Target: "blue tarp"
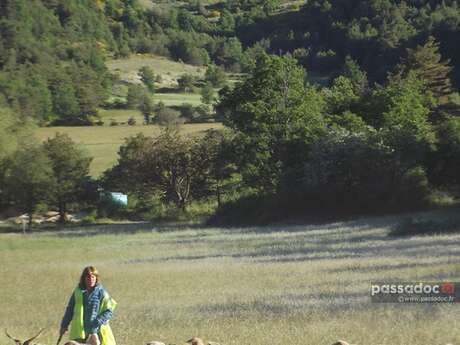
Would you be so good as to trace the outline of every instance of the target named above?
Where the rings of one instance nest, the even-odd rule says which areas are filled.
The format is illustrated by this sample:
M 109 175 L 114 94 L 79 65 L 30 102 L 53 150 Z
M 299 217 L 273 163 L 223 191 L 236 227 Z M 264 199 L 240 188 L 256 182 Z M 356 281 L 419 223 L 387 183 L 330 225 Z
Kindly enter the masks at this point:
M 109 202 L 111 204 L 119 206 L 127 206 L 128 204 L 128 196 L 125 194 L 118 192 L 104 192 L 102 193 L 101 194 L 101 200 L 105 200 L 105 202 Z
M 121 205 L 127 206 L 128 202 L 128 196 L 125 194 L 117 192 L 110 192 L 111 197 L 114 202 Z

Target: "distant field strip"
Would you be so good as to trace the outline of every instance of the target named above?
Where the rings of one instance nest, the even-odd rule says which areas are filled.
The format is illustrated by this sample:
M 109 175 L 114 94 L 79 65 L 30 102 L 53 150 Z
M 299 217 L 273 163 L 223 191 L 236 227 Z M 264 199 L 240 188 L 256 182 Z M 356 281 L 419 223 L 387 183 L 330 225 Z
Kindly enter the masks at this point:
M 43 127 L 36 130 L 37 137 L 41 140 L 45 140 L 58 132 L 68 134 L 75 142 L 79 144 L 87 151 L 90 156 L 94 158 L 90 168 L 90 172 L 92 176 L 98 176 L 104 171 L 109 168 L 116 162 L 118 149 L 123 142 L 125 138 L 135 135 L 140 132 L 148 136 L 154 136 L 160 134 L 160 127 L 151 125 L 147 126 L 140 125 L 132 126 L 124 125 L 122 126 L 99 126 L 81 127 Z M 189 124 L 181 126 L 181 132 L 185 135 L 198 135 L 208 129 L 213 128 L 221 128 L 222 124 L 209 123 L 211 124 Z
M 158 93 L 153 95 L 154 103 L 160 102 L 159 101 L 163 102 L 167 106 L 171 106 L 180 105 L 186 103 L 191 104 L 195 106 L 202 104 L 201 99 L 201 94 L 181 93 L 166 93 L 162 94 Z
M 18 234 L 0 234 L 0 274 L 2 281 L 0 288 L 0 323 L 19 336 L 26 337 L 45 325 L 52 325 L 41 340 L 45 345 L 55 342 L 59 322 L 68 298 L 84 265 L 93 264 L 99 268 L 105 285 L 119 304 L 112 324 L 119 344 L 138 345 L 153 339 L 181 345 L 194 334 L 227 345 L 262 345 L 273 344 L 306 345 L 331 344 L 338 339 L 345 339 L 354 344 L 418 345 L 427 344 L 460 344 L 459 305 L 389 305 L 369 303 L 370 281 L 460 281 L 460 234 L 394 239 L 386 235 L 398 218 L 387 217 L 349 222 L 310 226 L 286 226 L 234 229 L 157 226 L 143 223 L 79 228 L 52 233 L 35 234 L 24 237 Z M 0 344 L 10 344 L 5 336 L 0 333 Z

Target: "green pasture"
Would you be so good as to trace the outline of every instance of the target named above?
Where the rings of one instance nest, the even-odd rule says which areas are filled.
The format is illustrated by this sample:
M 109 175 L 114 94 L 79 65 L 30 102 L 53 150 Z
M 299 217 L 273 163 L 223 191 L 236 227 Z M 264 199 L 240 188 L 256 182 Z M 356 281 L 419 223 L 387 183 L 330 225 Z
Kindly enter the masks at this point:
M 153 102 L 156 103 L 163 102 L 167 106 L 180 106 L 186 103 L 191 104 L 197 106 L 202 104 L 201 97 L 200 93 L 171 92 L 170 92 L 168 93 L 154 93 L 152 97 Z M 125 113 L 129 116 L 131 116 L 133 112 L 129 109 L 99 109 L 99 115 L 106 117 L 107 114 L 120 114 Z M 114 96 L 108 98 L 112 100 L 116 99 L 123 102 L 126 102 L 127 87 L 125 87 L 124 94 L 123 96 Z M 134 109 L 134 112 L 140 114 L 140 112 Z M 118 91 L 123 90 L 123 87 L 120 87 Z
M 187 93 L 157 93 L 152 97 L 155 103 L 162 101 L 166 106 L 177 106 L 181 105 L 185 103 L 192 104 L 193 106 L 197 106 L 202 104 L 201 98 L 201 94 Z
M 104 171 L 112 166 L 116 161 L 118 156 L 117 153 L 120 146 L 124 141 L 125 138 L 141 133 L 148 136 L 154 136 L 159 134 L 161 130 L 159 126 L 149 125 L 148 126 L 142 125 L 143 118 L 141 118 L 135 126 L 124 125 L 116 126 L 101 126 L 79 127 L 44 127 L 35 129 L 35 133 L 39 140 L 43 141 L 53 136 L 58 132 L 67 134 L 89 154 L 93 159 L 90 168 L 90 172 L 92 176 L 97 177 Z M 221 128 L 222 124 L 210 123 L 208 124 L 187 124 L 180 126 L 180 131 L 185 135 L 198 135 L 211 128 Z M 124 118 L 125 115 L 120 115 L 119 113 L 117 119 L 121 122 L 127 121 L 128 117 Z M 108 123 L 110 120 L 103 119 Z M 135 113 L 133 110 L 128 113 Z M 116 117 L 115 113 L 111 115 Z
M 139 345 L 151 340 L 158 340 L 170 344 L 182 344 L 194 335 L 226 345 L 252 344 L 329 345 L 340 338 L 354 344 L 404 345 L 415 344 L 460 344 L 459 304 L 437 305 L 379 304 L 370 302 L 369 291 L 371 281 L 460 281 L 460 234 L 402 238 L 388 238 L 388 232 L 399 218 L 385 217 L 319 225 L 258 227 L 242 229 L 203 228 L 191 226 L 158 226 L 146 223 L 133 223 L 92 226 L 24 235 L 13 233 L 0 235 L 0 302 L 0 324 L 12 334 L 24 340 L 45 325 L 47 330 L 40 340 L 42 344 L 55 344 L 60 321 L 66 304 L 84 266 L 93 264 L 99 268 L 103 284 L 118 302 L 112 323 L 119 345 Z M 0 336 L 0 345 L 13 344 L 2 332 Z
M 103 122 L 104 122 L 104 126 L 110 126 L 111 120 L 115 120 L 119 123 L 126 123 L 131 117 L 135 119 L 136 124 L 141 124 L 144 122 L 144 118 L 142 114 L 139 110 L 125 109 L 99 109 L 98 114 Z

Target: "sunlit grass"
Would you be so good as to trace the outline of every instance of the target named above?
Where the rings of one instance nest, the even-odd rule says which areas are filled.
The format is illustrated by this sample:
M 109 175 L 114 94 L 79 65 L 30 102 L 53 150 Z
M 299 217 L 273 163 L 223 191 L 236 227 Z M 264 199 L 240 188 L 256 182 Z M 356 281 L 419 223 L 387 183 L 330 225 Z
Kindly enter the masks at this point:
M 181 105 L 185 103 L 191 104 L 195 106 L 202 104 L 201 99 L 201 94 L 185 93 L 156 93 L 153 97 L 155 103 L 159 102 L 159 101 L 163 102 L 166 106 L 170 106 Z
M 55 342 L 58 325 L 68 298 L 84 265 L 93 264 L 99 267 L 104 284 L 119 303 L 113 322 L 113 327 L 119 344 L 143 344 L 149 340 L 160 340 L 169 343 L 181 344 L 195 334 L 225 344 L 330 344 L 341 337 L 355 344 L 459 344 L 460 336 L 457 305 L 387 305 L 370 303 L 368 289 L 372 280 L 430 281 L 443 280 L 458 281 L 460 277 L 460 234 L 395 239 L 387 236 L 389 229 L 399 219 L 388 217 L 314 226 L 284 226 L 243 229 L 157 227 L 149 224 L 130 224 L 93 227 L 24 236 L 13 234 L 0 234 L 0 274 L 2 281 L 0 288 L 0 323 L 19 336 L 25 337 L 44 325 L 51 325 L 41 342 L 48 344 Z M 0 343 L 8 343 L 4 336 L 0 334 Z
M 112 119 L 119 123 L 127 123 L 130 118 L 134 118 L 137 124 L 143 124 L 144 118 L 142 114 L 139 110 L 127 109 L 99 109 L 98 114 L 103 122 L 105 126 L 110 126 Z
M 79 127 L 46 127 L 38 128 L 34 131 L 39 140 L 44 140 L 53 136 L 58 132 L 67 134 L 71 137 L 73 141 L 80 145 L 90 156 L 94 158 L 90 167 L 90 172 L 92 176 L 98 176 L 104 171 L 109 168 L 116 162 L 118 149 L 123 142 L 125 138 L 141 133 L 148 136 L 155 136 L 159 134 L 161 130 L 159 126 L 150 125 L 146 126 L 142 125 L 142 122 L 138 121 L 136 126 L 125 125 L 121 126 L 101 126 Z M 213 128 L 221 128 L 222 124 L 211 123 L 206 124 L 187 124 L 180 127 L 181 132 L 185 135 L 198 135 L 208 129 Z M 122 115 L 118 115 L 118 120 Z

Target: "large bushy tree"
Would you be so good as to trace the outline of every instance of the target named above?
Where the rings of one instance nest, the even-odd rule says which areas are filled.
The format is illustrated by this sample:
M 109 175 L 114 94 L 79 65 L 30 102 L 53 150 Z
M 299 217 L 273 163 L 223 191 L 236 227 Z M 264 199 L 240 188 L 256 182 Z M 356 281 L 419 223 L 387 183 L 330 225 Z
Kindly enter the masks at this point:
M 64 222 L 68 204 L 72 202 L 80 201 L 83 194 L 84 186 L 89 173 L 89 168 L 92 158 L 88 157 L 72 140 L 68 135 L 57 133 L 55 136 L 49 139 L 43 144 L 45 152 L 49 159 L 55 183 L 51 189 L 50 187 L 51 204 L 57 206 L 59 213 L 61 222 Z
M 194 193 L 204 197 L 214 194 L 216 197 L 218 207 L 222 205 L 224 195 L 236 186 L 231 176 L 237 172 L 235 163 L 236 159 L 235 154 L 232 135 L 229 131 L 216 130 L 212 129 L 207 131 L 203 138 L 197 141 L 194 150 L 194 154 L 203 167 L 203 173 L 199 175 L 203 178 L 201 183 L 196 184 Z
M 424 82 L 418 78 L 417 73 L 410 73 L 407 77 L 403 79 L 390 80 L 388 84 L 385 88 L 379 88 L 375 91 L 374 96 L 383 107 L 381 122 L 381 133 L 385 142 L 401 155 L 401 161 L 410 166 L 418 164 L 426 163 L 427 154 L 434 148 L 435 140 L 435 134 L 434 129 L 428 118 L 429 112 L 428 104 L 423 92 Z
M 283 178 L 296 171 L 302 165 L 301 161 L 305 156 L 309 146 L 323 131 L 325 127 L 325 121 L 322 113 L 324 106 L 322 97 L 317 90 L 311 87 L 306 87 L 304 83 L 305 78 L 304 71 L 293 58 L 287 57 L 270 56 L 265 54 L 258 61 L 253 74 L 248 77 L 244 82 L 237 84 L 233 90 L 223 93 L 218 111 L 225 114 L 224 123 L 238 132 L 240 136 L 240 144 L 244 147 L 242 151 L 241 164 L 243 175 L 247 183 L 266 192 L 275 192 L 280 186 Z
M 6 182 L 6 193 L 13 206 L 17 209 L 27 213 L 29 216 L 29 228 L 32 223 L 32 216 L 39 204 L 47 202 L 52 194 L 52 190 L 55 182 L 50 159 L 42 147 L 34 145 L 28 145 L 22 147 L 13 154 L 8 162 L 8 166 L 5 178 Z
M 201 189 L 199 185 L 206 179 L 207 164 L 205 160 L 198 158 L 196 141 L 180 136 L 176 129 L 166 127 L 158 138 L 146 137 L 141 134 L 127 139 L 125 144 L 120 147 L 118 163 L 109 171 L 105 174 L 106 186 L 116 186 L 122 190 L 143 197 L 153 193 L 159 195 L 164 202 L 171 202 L 181 209 L 185 209 L 190 200 L 194 197 L 198 197 L 200 193 L 193 195 Z

